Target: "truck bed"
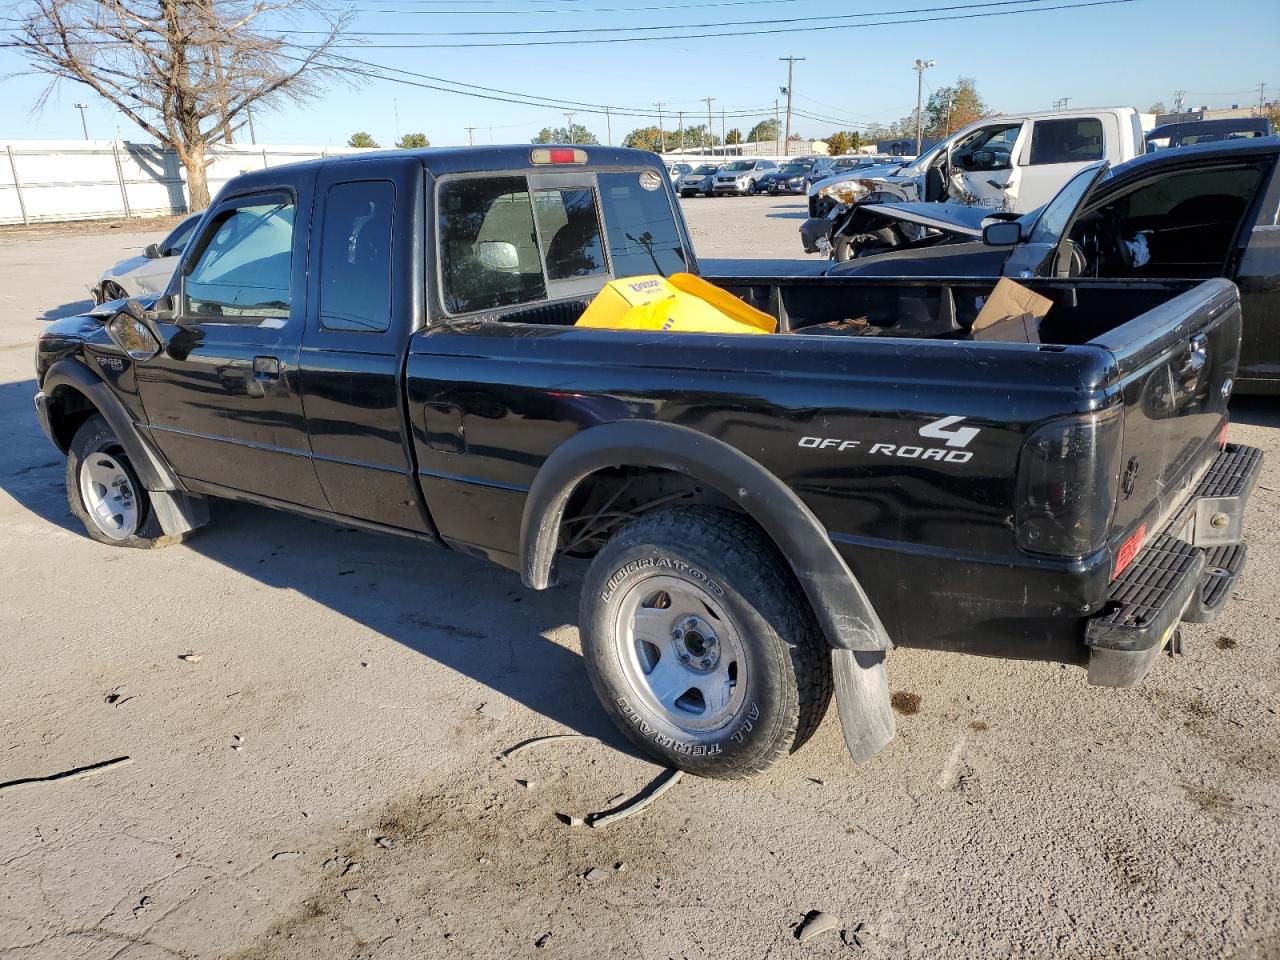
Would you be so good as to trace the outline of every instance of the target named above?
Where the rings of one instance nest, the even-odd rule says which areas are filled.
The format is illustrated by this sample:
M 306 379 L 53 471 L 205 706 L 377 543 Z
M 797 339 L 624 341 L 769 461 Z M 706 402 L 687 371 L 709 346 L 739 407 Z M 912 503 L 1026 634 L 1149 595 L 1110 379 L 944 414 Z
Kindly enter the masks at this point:
M 734 446 L 775 474 L 813 511 L 866 589 L 895 642 L 1001 655 L 1080 660 L 1085 654 L 1080 617 L 1103 607 L 1120 547 L 1143 522 L 1154 526 L 1175 492 L 1185 492 L 1213 458 L 1227 403 L 1220 387 L 1234 373 L 1239 337 L 1238 297 L 1231 283 L 1042 281 L 1031 286 L 1056 302 L 1042 329 L 1045 344 L 971 341 L 966 330 L 995 281 L 848 280 L 843 278 L 717 277 L 713 281 L 781 319 L 783 332 L 773 337 L 574 329 L 586 298 L 512 309 L 432 328 L 413 337 L 407 362 L 409 409 L 427 409 L 428 425 L 414 443 L 424 495 L 443 538 L 517 568 L 519 522 L 533 478 L 556 448 L 581 431 L 619 420 L 651 420 L 685 426 Z M 1084 556 L 1040 555 L 1018 547 L 1011 532 L 1019 506 L 1018 467 L 1025 442 L 1048 421 L 1116 407 L 1125 417 L 1120 465 L 1137 462 L 1128 494 L 1115 493 L 1116 475 L 1098 478 L 1115 501 L 1101 505 L 1106 544 Z M 878 336 L 808 336 L 803 331 L 817 324 L 864 315 L 881 330 Z M 1208 360 L 1189 385 L 1177 385 L 1194 338 L 1205 334 Z M 973 441 L 959 449 L 937 438 L 953 422 L 973 431 Z M 1091 483 L 1098 463 L 1080 464 L 1082 483 Z

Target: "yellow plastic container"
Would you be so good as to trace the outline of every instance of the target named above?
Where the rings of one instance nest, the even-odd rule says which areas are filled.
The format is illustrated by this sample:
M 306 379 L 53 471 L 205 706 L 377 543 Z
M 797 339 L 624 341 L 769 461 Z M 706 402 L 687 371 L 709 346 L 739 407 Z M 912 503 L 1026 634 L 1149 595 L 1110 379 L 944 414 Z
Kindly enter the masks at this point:
M 605 286 L 582 314 L 576 324 L 583 327 L 671 332 L 758 333 L 775 333 L 778 325 L 773 317 L 748 305 L 725 291 L 689 273 L 677 273 L 665 278 L 659 275 L 645 275 L 612 281 Z

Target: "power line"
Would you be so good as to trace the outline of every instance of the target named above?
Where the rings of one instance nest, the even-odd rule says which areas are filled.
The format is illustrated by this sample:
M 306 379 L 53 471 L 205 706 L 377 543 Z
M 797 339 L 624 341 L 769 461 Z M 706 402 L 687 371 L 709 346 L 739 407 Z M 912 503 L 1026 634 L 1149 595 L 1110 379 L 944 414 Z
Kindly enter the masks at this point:
M 441 31 L 352 31 L 351 36 L 396 36 L 481 37 L 517 35 L 522 36 L 639 33 L 648 33 L 664 31 L 749 26 L 759 23 L 758 19 L 748 20 L 654 25 L 502 30 L 486 31 L 465 30 Z M 769 22 L 776 24 L 820 23 L 829 26 L 838 21 L 855 20 L 878 16 L 902 16 L 907 14 L 979 9 L 993 7 L 1024 6 L 1049 2 L 1049 0 L 984 0 L 982 2 L 933 7 L 869 11 L 851 14 L 830 14 L 815 16 L 776 18 Z M 301 30 L 281 30 L 282 33 L 307 34 L 327 34 L 329 31 Z M 665 39 L 683 39 L 683 33 Z
M 840 31 L 885 26 L 910 25 L 1012 16 L 1024 14 L 1084 9 L 1133 3 L 1139 0 L 1090 0 L 1090 2 L 1062 3 L 1050 6 L 1009 10 L 989 10 L 985 12 L 877 21 L 854 24 L 825 24 L 799 27 L 775 27 L 756 30 L 739 30 L 728 32 L 682 33 L 668 36 L 610 37 L 591 37 L 576 39 L 492 41 L 456 43 L 398 44 L 337 43 L 336 47 L 371 49 L 455 49 L 529 47 L 567 45 L 610 44 L 771 35 L 825 31 Z M 979 7 L 1040 2 L 1044 0 L 999 0 L 999 2 L 919 9 L 900 13 L 972 9 Z M 676 25 L 665 29 L 684 30 L 684 26 Z M 293 35 L 301 31 L 282 31 Z M 635 31 L 649 28 L 631 28 Z

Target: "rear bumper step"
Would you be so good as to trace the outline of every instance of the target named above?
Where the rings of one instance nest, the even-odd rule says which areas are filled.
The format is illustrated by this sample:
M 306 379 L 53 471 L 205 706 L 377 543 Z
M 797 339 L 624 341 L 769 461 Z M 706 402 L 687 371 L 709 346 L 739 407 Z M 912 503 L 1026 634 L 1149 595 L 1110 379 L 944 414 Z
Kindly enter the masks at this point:
M 1085 641 L 1090 648 L 1088 679 L 1094 685 L 1128 687 L 1139 682 L 1183 621 L 1207 623 L 1220 614 L 1247 559 L 1247 549 L 1241 541 L 1244 509 L 1262 466 L 1262 451 L 1231 444 L 1217 456 L 1203 478 L 1160 535 L 1150 542 L 1111 585 L 1104 611 L 1087 620 Z

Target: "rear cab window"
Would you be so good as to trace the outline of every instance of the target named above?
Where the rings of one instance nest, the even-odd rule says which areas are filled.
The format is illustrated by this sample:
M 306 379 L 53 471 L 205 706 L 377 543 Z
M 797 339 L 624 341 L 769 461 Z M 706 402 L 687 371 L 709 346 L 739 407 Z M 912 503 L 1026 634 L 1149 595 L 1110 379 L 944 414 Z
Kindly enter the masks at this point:
M 665 275 L 688 269 L 681 231 L 665 188 L 647 189 L 641 185 L 641 170 L 610 172 L 561 171 L 453 176 L 442 179 L 437 192 L 438 247 L 441 302 L 450 315 L 593 295 L 612 278 L 658 273 Z

